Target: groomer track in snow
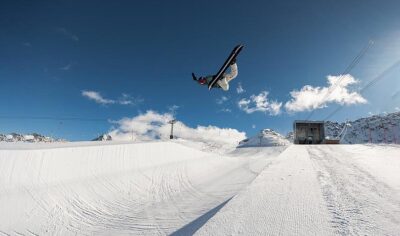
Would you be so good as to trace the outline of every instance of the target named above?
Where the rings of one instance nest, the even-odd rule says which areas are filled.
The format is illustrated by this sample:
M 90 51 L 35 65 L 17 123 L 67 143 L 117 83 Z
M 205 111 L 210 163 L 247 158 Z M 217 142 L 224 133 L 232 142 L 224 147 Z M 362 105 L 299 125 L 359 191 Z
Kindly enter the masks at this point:
M 203 151 L 172 142 L 149 142 L 136 144 L 120 143 L 110 143 L 24 144 L 0 143 L 0 235 L 117 235 L 189 235 L 195 233 L 201 235 L 372 235 L 396 235 L 400 230 L 400 147 L 396 145 L 320 145 L 316 146 L 292 145 L 288 147 L 255 147 L 241 148 L 224 155 Z
M 400 231 L 400 147 L 384 145 L 292 145 L 270 163 L 252 183 L 228 203 L 197 232 L 201 235 L 350 235 L 397 235 Z
M 252 181 L 267 164 L 267 159 L 278 155 L 284 148 L 269 149 L 268 153 L 253 149 L 245 149 L 236 151 L 227 156 L 204 152 L 172 142 L 153 142 L 133 144 L 119 144 L 105 145 L 101 143 L 84 143 L 46 144 L 0 143 L 0 219 L 0 234 L 49 235 L 97 235 L 101 234 L 112 235 L 164 235 L 176 232 L 190 234 L 197 230 L 214 212 L 210 211 L 228 200 Z

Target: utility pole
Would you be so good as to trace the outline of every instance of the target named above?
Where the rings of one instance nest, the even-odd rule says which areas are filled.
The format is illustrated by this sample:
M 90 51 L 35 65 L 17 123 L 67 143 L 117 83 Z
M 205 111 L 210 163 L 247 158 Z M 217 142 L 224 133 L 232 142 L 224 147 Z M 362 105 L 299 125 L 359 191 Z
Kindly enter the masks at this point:
M 263 136 L 262 130 L 261 133 L 260 132 L 259 136 L 260 141 L 259 146 L 263 145 L 262 144 L 262 140 Z
M 369 127 L 369 143 L 372 143 L 372 138 L 371 127 Z
M 393 124 L 391 125 L 392 135 L 392 143 L 396 144 L 397 142 L 395 129 L 395 125 Z
M 387 143 L 386 140 L 386 131 L 383 127 L 383 143 Z
M 174 125 L 176 122 L 176 120 L 174 119 L 170 121 L 167 123 L 171 124 L 171 125 L 170 139 L 173 139 L 174 138 L 173 133 L 173 129 Z
M 383 134 L 384 138 L 383 136 L 383 142 L 386 143 L 387 143 L 387 139 L 386 135 L 387 137 L 386 132 L 386 128 L 382 118 L 381 119 L 381 127 L 383 130 Z
M 397 143 L 398 141 L 400 145 L 400 131 L 399 133 L 400 129 L 400 120 L 399 122 L 399 126 L 398 124 L 396 132 L 397 136 L 396 134 L 397 138 Z
M 395 128 L 398 128 L 396 130 L 396 134 L 395 134 L 397 138 L 396 137 L 397 142 L 395 143 L 399 142 L 399 144 L 400 144 L 399 140 L 400 142 L 400 131 L 399 133 L 400 127 L 400 122 L 399 120 L 399 125 Z

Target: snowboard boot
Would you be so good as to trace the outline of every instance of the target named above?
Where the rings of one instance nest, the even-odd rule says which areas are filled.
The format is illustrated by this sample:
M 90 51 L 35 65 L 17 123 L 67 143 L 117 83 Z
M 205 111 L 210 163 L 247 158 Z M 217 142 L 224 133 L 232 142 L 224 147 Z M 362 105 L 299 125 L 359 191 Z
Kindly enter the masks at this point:
M 229 90 L 229 85 L 226 79 L 227 78 L 222 78 L 224 79 L 219 79 L 221 80 L 217 81 L 217 83 L 220 87 L 221 88 L 225 91 Z

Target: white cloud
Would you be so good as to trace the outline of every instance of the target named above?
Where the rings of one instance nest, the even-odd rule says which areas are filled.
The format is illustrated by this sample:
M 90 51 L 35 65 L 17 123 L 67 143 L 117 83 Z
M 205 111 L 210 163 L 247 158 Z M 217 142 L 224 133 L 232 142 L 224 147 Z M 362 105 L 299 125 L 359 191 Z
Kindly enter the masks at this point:
M 395 111 L 400 111 L 400 108 L 399 107 L 395 107 Z
M 396 99 L 396 98 L 400 97 L 400 91 L 398 91 L 391 96 L 392 99 Z
M 251 95 L 249 99 L 244 98 L 239 101 L 238 104 L 239 108 L 249 114 L 256 112 L 261 112 L 268 113 L 271 115 L 276 115 L 280 114 L 280 110 L 282 105 L 282 103 L 278 103 L 277 101 L 269 101 L 267 95 L 268 97 L 268 92 L 263 90 L 260 94 L 256 95 Z
M 245 91 L 242 86 L 241 83 L 239 83 L 237 88 L 236 89 L 237 93 L 240 94 L 244 93 Z
M 321 108 L 326 107 L 328 103 L 336 103 L 341 105 L 362 104 L 368 102 L 359 93 L 355 92 L 349 92 L 348 86 L 353 84 L 357 84 L 359 81 L 352 76 L 348 74 L 344 75 L 336 76 L 327 76 L 328 83 L 328 87 L 313 87 L 309 85 L 304 86 L 300 91 L 294 90 L 290 93 L 292 98 L 290 101 L 286 102 L 285 107 L 287 111 L 292 112 L 308 111 Z
M 90 100 L 92 100 L 99 104 L 105 105 L 110 104 L 130 105 L 136 105 L 144 101 L 140 98 L 134 98 L 132 97 L 128 94 L 123 93 L 119 99 L 117 100 L 111 99 L 107 99 L 102 96 L 99 92 L 93 91 L 83 90 L 81 94 L 82 94 L 82 96 L 86 97 Z
M 165 140 L 169 139 L 170 131 L 170 124 L 167 122 L 174 118 L 171 113 L 167 113 L 161 114 L 151 110 L 132 118 L 124 118 L 118 121 L 113 122 L 119 126 L 108 133 L 112 136 L 113 140 L 132 140 L 132 138 L 137 141 L 153 140 L 158 139 Z M 224 128 L 219 128 L 215 126 L 198 126 L 195 128 L 188 127 L 183 123 L 178 120 L 174 127 L 174 136 L 188 140 L 207 143 L 211 144 L 215 143 L 225 145 L 227 144 L 235 146 L 240 141 L 246 138 L 245 133 L 237 131 L 236 129 Z
M 67 71 L 71 69 L 72 65 L 70 64 L 69 64 L 65 65 L 66 66 L 59 68 L 62 70 L 63 70 Z
M 256 125 L 253 124 L 252 127 L 254 130 L 256 127 Z
M 57 27 L 59 28 L 56 28 L 56 31 L 61 34 L 71 39 L 72 40 L 78 42 L 76 41 L 80 41 L 79 40 L 78 36 L 70 32 L 66 29 L 61 27 Z
M 174 104 L 174 105 L 168 107 L 168 109 L 171 113 L 175 113 L 180 107 L 179 106 Z
M 228 99 L 228 97 L 224 96 L 220 97 L 222 98 L 216 99 L 216 103 L 220 105 L 227 101 Z
M 141 98 L 134 98 L 130 95 L 125 93 L 122 93 L 121 97 L 115 102 L 121 105 L 136 105 L 143 102 L 145 100 Z
M 232 112 L 232 110 L 228 108 L 224 108 L 219 111 L 223 112 L 230 113 Z
M 179 106 L 174 104 L 174 105 L 168 107 L 169 112 L 170 112 L 173 117 L 176 117 L 177 111 L 180 107 Z
M 96 103 L 103 104 L 114 104 L 115 102 L 114 100 L 106 99 L 102 97 L 100 93 L 95 91 L 91 91 L 83 90 L 82 92 L 82 96 L 86 97 L 90 100 L 92 100 L 96 102 Z

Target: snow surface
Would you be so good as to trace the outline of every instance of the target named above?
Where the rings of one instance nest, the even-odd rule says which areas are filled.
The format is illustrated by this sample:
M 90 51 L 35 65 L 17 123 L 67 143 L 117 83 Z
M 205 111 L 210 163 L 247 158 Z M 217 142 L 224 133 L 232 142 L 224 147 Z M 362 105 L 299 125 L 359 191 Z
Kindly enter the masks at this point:
M 397 235 L 400 231 L 400 192 L 398 188 L 400 180 L 400 146 L 354 145 L 292 145 L 271 162 L 267 166 L 255 180 L 243 191 L 230 200 L 226 205 L 197 232 L 200 235 L 329 235 L 333 234 L 344 235 Z
M 329 225 L 329 217 L 315 171 L 313 171 L 313 166 L 305 147 L 292 145 L 277 158 L 269 163 L 267 167 L 245 190 L 235 197 L 199 230 L 199 235 L 329 235 L 333 233 Z
M 6 234 L 63 235 L 162 235 L 174 233 L 179 234 L 193 234 L 211 215 L 208 211 L 224 203 L 251 182 L 266 165 L 268 159 L 278 155 L 284 149 L 280 148 L 271 148 L 267 150 L 238 150 L 223 156 L 190 148 L 181 144 L 172 142 L 151 142 L 131 144 L 114 142 L 84 142 L 80 143 L 39 144 L 19 143 L 0 143 L 0 233 Z
M 333 235 L 398 235 L 400 228 L 400 145 L 296 145 L 269 147 L 255 147 L 239 148 L 231 152 L 222 154 L 217 150 L 202 152 L 203 147 L 196 142 L 176 140 L 135 143 L 110 141 L 105 142 L 53 143 L 0 143 L 0 235 L 169 235 Z
M 324 198 L 332 218 L 331 222 L 337 233 L 344 235 L 399 235 L 400 229 L 400 190 L 397 188 L 400 181 L 400 146 L 354 145 L 328 145 L 326 146 L 312 146 L 308 147 L 308 152 L 310 157 L 313 161 L 315 170 L 318 175 Z

